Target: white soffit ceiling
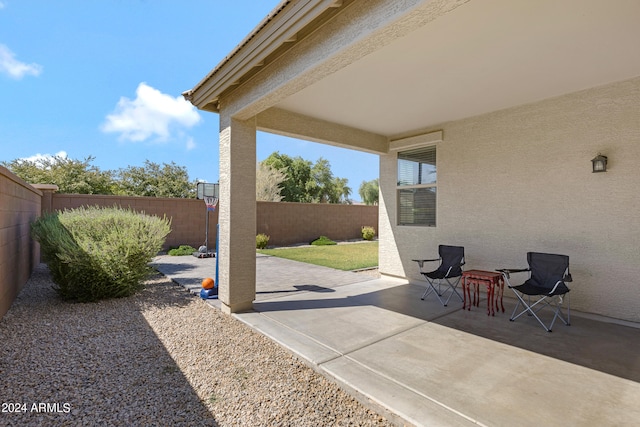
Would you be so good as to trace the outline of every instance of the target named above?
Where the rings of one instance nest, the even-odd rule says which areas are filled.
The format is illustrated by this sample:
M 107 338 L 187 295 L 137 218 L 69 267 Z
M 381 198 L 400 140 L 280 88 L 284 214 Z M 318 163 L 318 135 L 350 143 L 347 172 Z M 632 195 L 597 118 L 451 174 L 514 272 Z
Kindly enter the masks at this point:
M 308 87 L 280 103 L 278 107 L 321 119 L 381 134 L 391 136 L 436 124 L 506 108 L 634 77 L 640 76 L 640 0 L 473 0 L 448 14 Z

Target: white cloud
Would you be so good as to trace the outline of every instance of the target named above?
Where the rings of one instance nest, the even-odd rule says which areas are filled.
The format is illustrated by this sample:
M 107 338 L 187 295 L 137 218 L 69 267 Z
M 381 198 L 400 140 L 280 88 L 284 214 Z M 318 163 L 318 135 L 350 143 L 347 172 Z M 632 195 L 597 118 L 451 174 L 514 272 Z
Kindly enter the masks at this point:
M 31 75 L 38 76 L 42 71 L 42 66 L 35 63 L 27 64 L 17 60 L 14 53 L 4 44 L 0 44 L 0 73 L 4 73 L 15 79 L 20 79 L 26 75 Z
M 44 162 L 53 160 L 54 157 L 60 157 L 66 160 L 67 156 L 67 152 L 63 151 L 59 151 L 53 155 L 49 154 L 41 154 L 39 153 L 29 157 L 19 159 L 19 161 L 27 161 L 42 165 Z
M 108 115 L 101 127 L 102 132 L 109 132 L 120 133 L 120 139 L 132 141 L 144 141 L 155 136 L 160 141 L 167 141 L 171 136 L 172 129 L 190 128 L 202 120 L 196 109 L 181 96 L 175 97 L 165 94 L 143 82 L 139 84 L 136 93 L 136 99 L 132 100 L 125 97 L 121 97 L 113 113 Z
M 197 146 L 194 140 L 191 137 L 187 139 L 186 145 L 186 149 L 189 151 L 193 149 Z

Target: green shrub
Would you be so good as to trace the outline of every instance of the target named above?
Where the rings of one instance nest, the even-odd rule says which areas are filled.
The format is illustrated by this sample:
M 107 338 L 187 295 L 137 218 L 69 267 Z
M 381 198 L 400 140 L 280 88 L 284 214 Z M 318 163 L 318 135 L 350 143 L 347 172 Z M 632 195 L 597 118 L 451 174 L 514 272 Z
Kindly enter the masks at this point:
M 265 234 L 261 233 L 256 236 L 256 248 L 258 249 L 262 249 L 266 248 L 267 245 L 270 238 L 271 237 Z
M 168 251 L 168 255 L 174 256 L 178 256 L 191 255 L 198 250 L 194 248 L 189 245 L 181 245 L 177 248 L 173 248 Z
M 326 245 L 334 245 L 338 244 L 334 241 L 325 236 L 320 236 L 319 238 L 311 242 L 311 245 L 319 246 Z
M 375 230 L 373 227 L 367 226 L 363 226 L 361 231 L 363 239 L 368 240 L 373 240 L 375 236 Z
M 32 225 L 33 238 L 40 243 L 43 255 L 49 267 L 56 290 L 62 298 L 86 302 L 109 298 L 130 296 L 143 287 L 143 281 L 148 275 L 150 271 L 148 264 L 161 248 L 170 230 L 170 220 L 115 207 L 111 208 L 87 207 L 47 215 L 39 218 Z

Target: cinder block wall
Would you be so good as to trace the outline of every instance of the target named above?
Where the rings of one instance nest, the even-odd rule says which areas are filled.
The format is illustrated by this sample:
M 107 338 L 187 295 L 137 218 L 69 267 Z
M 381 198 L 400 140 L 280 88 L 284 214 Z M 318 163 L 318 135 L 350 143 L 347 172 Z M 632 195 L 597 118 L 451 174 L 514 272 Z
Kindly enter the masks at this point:
M 165 216 L 171 219 L 171 231 L 165 242 L 165 249 L 182 245 L 190 245 L 196 248 L 204 244 L 206 235 L 205 228 L 207 212 L 204 200 L 191 199 L 135 197 L 100 195 L 54 194 L 52 198 L 52 210 L 60 210 L 77 208 L 83 206 L 95 206 L 110 207 L 114 205 L 161 217 Z M 209 212 L 209 227 L 208 244 L 209 248 L 215 248 L 216 226 L 218 219 L 218 211 Z
M 30 238 L 30 225 L 40 214 L 42 193 L 28 184 L 5 168 L 0 165 L 0 319 L 6 313 L 14 300 L 30 276 L 40 256 L 39 245 Z
M 86 206 L 120 206 L 151 215 L 171 217 L 171 232 L 166 239 L 165 248 L 187 244 L 197 248 L 205 242 L 206 206 L 202 200 L 188 199 L 66 194 L 55 194 L 50 186 L 43 186 L 43 191 L 38 190 L 0 165 L 0 319 L 7 312 L 13 301 L 29 278 L 40 259 L 40 247 L 30 236 L 30 224 L 43 213 Z M 362 226 L 371 226 L 378 230 L 378 206 L 287 203 L 257 202 L 257 232 L 270 235 L 270 245 L 286 245 L 309 242 L 323 234 L 334 240 L 360 239 Z M 218 211 L 209 213 L 209 226 L 208 245 L 212 250 L 215 246 Z
M 322 235 L 326 236 L 334 240 L 344 240 L 361 238 L 361 226 L 371 226 L 378 232 L 378 206 L 352 205 L 292 203 L 266 202 L 258 202 L 257 211 L 257 232 L 266 234 L 270 236 L 269 245 L 287 245 L 299 243 L 307 243 Z
M 309 242 L 323 234 L 334 240 L 344 240 L 361 238 L 361 226 L 371 226 L 378 230 L 378 206 L 351 205 L 291 203 L 257 202 L 257 233 L 263 233 L 270 236 L 269 245 L 286 245 Z M 165 248 L 188 244 L 196 248 L 203 244 L 205 239 L 206 206 L 202 200 L 188 199 L 64 194 L 53 194 L 51 210 L 60 210 L 76 208 L 82 206 L 121 206 L 161 217 L 165 215 L 172 220 L 172 230 L 165 243 Z M 209 213 L 209 224 L 208 247 L 214 249 L 216 240 L 216 225 L 218 221 L 218 211 Z

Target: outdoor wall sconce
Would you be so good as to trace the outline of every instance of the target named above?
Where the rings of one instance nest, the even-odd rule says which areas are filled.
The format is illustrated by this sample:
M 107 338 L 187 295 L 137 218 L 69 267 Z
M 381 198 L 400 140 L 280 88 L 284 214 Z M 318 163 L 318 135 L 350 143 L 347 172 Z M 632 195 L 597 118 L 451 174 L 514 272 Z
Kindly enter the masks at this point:
M 593 173 L 602 172 L 606 172 L 607 160 L 607 156 L 602 156 L 599 152 L 598 154 L 595 158 L 591 160 L 592 162 Z

